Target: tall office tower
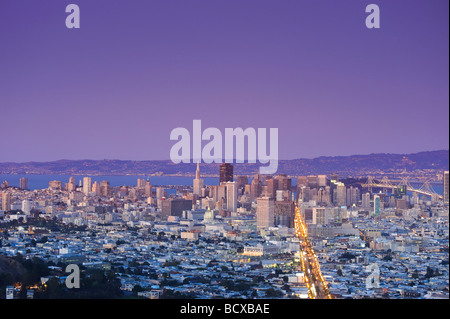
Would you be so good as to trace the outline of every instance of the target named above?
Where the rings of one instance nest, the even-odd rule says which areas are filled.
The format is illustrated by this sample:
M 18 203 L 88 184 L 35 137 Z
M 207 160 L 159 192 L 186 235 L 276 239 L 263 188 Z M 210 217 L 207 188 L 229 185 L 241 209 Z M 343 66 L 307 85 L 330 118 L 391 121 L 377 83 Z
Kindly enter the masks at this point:
M 90 177 L 84 177 L 83 180 L 83 193 L 87 195 L 88 194 L 92 191 L 92 178 Z
M 221 202 L 219 201 L 224 200 L 225 202 L 226 196 L 226 187 L 225 183 L 220 184 L 222 185 L 218 185 L 217 190 L 217 200 L 215 200 Z
M 317 176 L 313 175 L 309 175 L 308 177 L 307 175 L 308 183 L 308 187 L 313 188 L 317 188 L 318 186 Z
M 346 191 L 346 187 L 344 183 L 338 182 L 336 188 L 337 193 L 336 194 L 336 205 L 339 206 L 345 206 L 347 205 L 346 196 L 347 195 Z
M 311 195 L 310 188 L 306 186 L 302 186 L 299 193 L 299 199 L 301 199 L 301 201 L 305 203 L 310 201 L 312 199 Z
M 22 177 L 19 181 L 19 185 L 20 189 L 24 190 L 28 190 L 28 178 Z
M 330 192 L 331 200 L 332 204 L 337 205 L 337 192 L 336 190 L 338 182 L 338 178 L 337 174 L 331 174 L 330 177 Z
M 323 197 L 323 202 L 329 204 L 333 203 L 331 201 L 331 199 L 330 186 L 326 186 L 324 189 L 325 191 Z
M 92 186 L 92 191 L 96 196 L 100 196 L 101 194 L 100 184 L 96 181 L 95 181 Z
M 369 209 L 371 205 L 370 204 L 370 197 L 371 197 L 369 192 L 368 192 L 362 195 L 362 208 Z
M 274 225 L 275 220 L 274 215 L 274 200 L 269 198 L 270 197 L 259 197 L 257 200 L 257 228 L 260 229 L 264 228 L 273 227 Z
M 307 186 L 307 177 L 305 176 L 299 176 L 297 179 L 296 191 L 297 193 L 297 199 L 300 199 L 302 195 L 302 188 Z
M 359 188 L 355 187 L 356 188 L 353 188 L 351 195 L 352 193 L 352 204 L 358 204 L 359 200 L 360 202 L 361 196 L 361 192 Z
M 146 180 L 144 179 L 137 179 L 137 188 L 139 189 L 143 189 L 145 188 Z
M 266 186 L 267 186 L 265 194 L 266 197 L 274 198 L 276 197 L 276 193 L 278 189 L 279 181 L 278 179 L 268 179 L 270 180 L 266 180 Z
M 318 183 L 318 187 L 326 187 L 327 185 L 327 176 L 325 175 L 318 175 L 317 179 Z
M 297 187 L 304 186 L 308 186 L 308 177 L 304 176 L 300 176 L 298 177 L 297 178 Z
M 249 196 L 250 196 L 251 190 L 251 184 L 246 184 L 244 188 L 243 194 Z
M 317 194 L 317 202 L 320 203 L 326 203 L 325 191 L 326 190 L 322 187 L 318 189 Z
M 162 187 L 157 187 L 156 190 L 156 198 L 159 199 L 163 198 L 164 196 L 164 188 Z
M 240 189 L 244 188 L 248 183 L 248 176 L 240 175 L 238 176 L 237 177 L 237 188 Z
M 67 191 L 70 192 L 74 191 L 76 190 L 76 186 L 75 179 L 74 177 L 70 177 L 69 179 L 69 183 L 67 185 Z
M 294 202 L 290 200 L 286 200 L 284 201 L 275 201 L 274 204 L 274 220 L 275 226 L 284 226 L 290 228 L 294 228 L 295 210 Z
M 380 197 L 378 195 L 374 195 L 374 208 L 373 213 L 375 216 L 379 216 L 380 212 L 380 205 L 381 205 L 380 201 Z
M 11 208 L 11 196 L 9 192 L 3 192 L 2 197 L 2 210 L 5 211 L 9 211 Z
M 110 196 L 111 194 L 111 190 L 110 183 L 108 181 L 104 180 L 100 182 L 100 192 L 101 196 L 106 197 Z
M 340 181 L 339 180 L 339 175 L 335 173 L 334 174 L 330 174 L 330 180 L 336 182 Z
M 209 197 L 213 199 L 215 203 L 216 201 L 217 203 L 217 199 L 218 187 L 217 185 L 210 185 L 209 187 L 208 185 L 209 193 Z
M 327 186 L 327 175 L 317 175 L 317 186 L 319 187 L 323 187 Z
M 224 163 L 220 165 L 220 183 L 225 182 L 232 182 L 233 180 L 233 165 L 229 163 Z
M 318 189 L 316 188 L 312 188 L 314 189 L 310 189 L 310 193 L 311 199 L 317 203 L 318 201 Z
M 30 200 L 25 199 L 25 200 L 22 201 L 22 208 L 21 208 L 23 212 L 27 215 L 30 215 L 32 207 L 32 204 Z
M 151 197 L 152 195 L 152 186 L 149 180 L 147 180 L 145 184 L 144 191 L 145 189 L 145 196 Z
M 196 195 L 201 196 L 201 191 L 204 186 L 204 183 L 202 178 L 201 180 L 200 172 L 199 163 L 197 163 L 196 176 L 194 180 L 193 181 L 193 194 Z
M 449 171 L 445 171 L 443 177 L 443 196 L 444 202 L 445 204 L 449 204 Z
M 252 200 L 257 198 L 261 195 L 262 191 L 262 183 L 260 174 L 255 174 L 255 175 L 251 183 L 250 196 Z
M 291 179 L 287 177 L 288 176 L 284 174 L 280 174 L 275 177 L 278 181 L 278 190 L 287 190 L 291 191 Z
M 237 210 L 237 183 L 235 182 L 228 182 L 223 184 L 226 186 L 226 201 L 227 211 L 234 212 L 238 211 Z
M 250 190 L 250 197 L 252 200 L 256 199 L 261 195 L 262 191 L 262 185 L 260 181 L 256 179 L 253 179 L 251 183 Z
M 356 205 L 359 200 L 359 196 L 360 192 L 358 188 L 351 186 L 347 189 L 347 194 L 346 198 L 347 202 L 347 206 L 351 206 L 355 204 Z
M 347 192 L 346 197 L 346 206 L 348 207 L 352 206 L 352 189 L 351 185 L 348 189 L 347 187 L 346 194 Z
M 163 198 L 165 197 L 165 189 L 162 187 L 156 187 L 156 199 L 157 207 L 161 209 L 162 207 Z

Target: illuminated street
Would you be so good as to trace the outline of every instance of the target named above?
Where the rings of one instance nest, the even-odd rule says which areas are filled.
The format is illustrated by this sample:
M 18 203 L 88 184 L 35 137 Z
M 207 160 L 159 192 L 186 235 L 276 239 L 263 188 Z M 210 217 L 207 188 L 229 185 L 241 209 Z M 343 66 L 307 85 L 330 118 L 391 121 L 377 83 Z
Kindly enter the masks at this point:
M 305 283 L 308 289 L 308 295 L 310 299 L 331 299 L 331 297 L 326 282 L 323 277 L 317 257 L 307 237 L 307 229 L 298 207 L 295 208 L 295 233 L 300 242 L 300 261 L 302 270 L 305 276 Z

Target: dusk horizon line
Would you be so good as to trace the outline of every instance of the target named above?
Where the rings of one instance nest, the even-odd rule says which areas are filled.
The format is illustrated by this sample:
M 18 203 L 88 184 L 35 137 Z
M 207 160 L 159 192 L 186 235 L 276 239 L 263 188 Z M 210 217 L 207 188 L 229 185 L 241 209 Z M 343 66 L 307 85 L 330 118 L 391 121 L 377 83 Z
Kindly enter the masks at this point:
M 145 159 L 141 160 L 127 159 L 117 159 L 119 158 L 111 159 L 106 158 L 102 159 L 92 159 L 87 158 L 81 159 L 72 159 L 62 158 L 62 159 L 42 161 L 26 161 L 20 162 L 10 161 L 0 162 L 0 164 L 6 164 L 10 163 L 15 164 L 40 163 L 47 163 L 65 161 L 126 161 L 143 162 L 150 161 L 159 162 L 173 162 L 169 159 Z M 325 155 L 317 156 L 312 158 L 302 157 L 290 159 L 280 159 L 277 161 L 283 161 L 306 160 L 312 160 L 325 157 L 346 157 L 359 156 L 382 155 L 412 155 L 429 152 L 449 152 L 450 149 L 438 149 L 436 150 L 428 150 L 409 153 L 394 153 L 384 152 L 364 154 L 338 155 Z M 248 163 L 247 161 L 243 163 L 235 163 L 235 158 L 231 164 L 258 164 L 256 163 Z M 200 164 L 222 164 L 220 163 L 206 163 L 202 161 Z M 185 164 L 197 164 L 193 161 L 190 163 L 182 163 Z M 223 159 L 222 163 L 225 163 L 225 159 Z

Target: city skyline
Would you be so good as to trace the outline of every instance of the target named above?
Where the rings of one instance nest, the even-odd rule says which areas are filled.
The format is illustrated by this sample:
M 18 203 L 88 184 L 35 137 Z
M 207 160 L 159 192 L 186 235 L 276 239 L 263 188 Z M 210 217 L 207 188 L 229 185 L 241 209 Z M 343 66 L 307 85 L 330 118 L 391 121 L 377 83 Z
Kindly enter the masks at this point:
M 371 30 L 365 27 L 365 3 L 327 1 L 323 3 L 254 1 L 221 3 L 201 1 L 148 2 L 132 1 L 111 3 L 104 1 L 91 2 L 80 0 L 81 28 L 73 31 L 65 27 L 65 4 L 58 1 L 5 1 L 0 4 L 0 110 L 4 121 L 2 127 L 9 137 L 0 140 L 0 162 L 21 162 L 87 158 L 91 159 L 168 160 L 171 145 L 168 134 L 176 127 L 189 127 L 193 119 L 201 119 L 206 127 L 279 127 L 279 159 L 314 158 L 325 155 L 343 156 L 352 154 L 407 153 L 448 148 L 448 2 L 377 1 L 381 11 L 381 29 Z
M 72 176 L 67 185 L 57 180 L 49 181 L 48 188 L 37 190 L 11 187 L 6 180 L 1 186 L 0 229 L 3 233 L 0 248 L 0 264 L 15 263 L 19 267 L 26 260 L 43 265 L 37 272 L 41 281 L 54 280 L 55 293 L 44 284 L 37 284 L 23 276 L 15 282 L 6 276 L 0 278 L 0 297 L 7 299 L 49 299 L 89 297 L 107 299 L 112 298 L 171 299 L 175 296 L 196 299 L 234 298 L 331 299 L 448 299 L 448 241 L 448 170 L 443 173 L 444 195 L 424 192 L 424 188 L 414 189 L 407 182 L 405 186 L 368 181 L 344 180 L 335 174 L 298 176 L 296 185 L 284 174 L 263 177 L 258 173 L 250 183 L 249 177 L 235 181 L 230 167 L 217 167 L 224 177 L 219 185 L 202 185 L 200 167 L 197 163 L 196 173 L 189 186 L 175 186 L 176 192 L 160 186 L 153 188 L 149 181 L 138 176 L 131 185 L 114 186 L 104 179 L 99 183 L 85 176 L 77 187 Z M 78 269 L 78 263 L 86 267 L 82 272 L 86 275 L 92 271 L 107 274 L 114 284 L 108 289 L 92 289 L 95 285 L 72 289 L 62 281 L 66 262 Z M 371 275 L 363 270 L 374 266 L 379 272 L 372 286 Z M 22 185 L 28 184 L 28 180 L 21 179 Z M 227 280 L 231 274 L 236 282 Z M 207 280 L 198 282 L 199 276 Z
M 64 161 L 123 161 L 146 162 L 171 162 L 170 158 L 160 159 L 148 159 L 136 160 L 124 158 L 57 158 L 59 159 L 36 161 L 38 160 L 20 161 L 0 161 L 0 164 L 6 164 L 10 163 L 15 164 L 40 163 L 48 163 Z M 343 155 L 324 155 L 313 157 L 302 157 L 287 159 L 282 158 L 278 161 L 306 160 L 316 160 L 322 158 L 344 158 L 358 156 L 386 155 L 412 155 L 424 153 L 441 152 L 446 152 L 450 151 L 450 148 L 441 148 L 443 149 L 427 150 L 410 153 L 403 153 L 395 152 L 391 153 L 387 152 L 372 153 L 374 152 L 362 154 L 362 153 Z M 224 158 L 221 163 L 207 163 L 202 160 L 199 164 L 210 165 L 219 165 L 227 163 Z M 252 164 L 245 159 L 245 163 L 236 163 L 235 158 L 231 164 L 235 165 L 242 164 Z M 196 162 L 189 163 L 180 163 L 176 165 L 196 165 Z

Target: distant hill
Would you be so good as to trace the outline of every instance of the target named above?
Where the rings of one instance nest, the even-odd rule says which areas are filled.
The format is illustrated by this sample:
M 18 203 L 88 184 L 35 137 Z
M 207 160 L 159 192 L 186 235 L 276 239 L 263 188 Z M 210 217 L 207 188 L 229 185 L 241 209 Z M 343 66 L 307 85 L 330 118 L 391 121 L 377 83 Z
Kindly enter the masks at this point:
M 7 278 L 7 277 L 11 278 L 11 280 L 15 281 L 26 273 L 26 270 L 22 264 L 12 258 L 2 255 L 0 255 L 0 277 L 3 278 Z M 2 283 L 1 281 L 0 284 Z
M 310 159 L 279 160 L 278 172 L 294 176 L 298 175 L 338 173 L 342 176 L 354 176 L 369 175 L 379 172 L 389 173 L 405 171 L 409 173 L 419 171 L 441 171 L 449 169 L 449 151 L 444 149 L 439 151 L 430 151 L 411 154 L 377 154 L 330 157 L 326 156 Z M 162 161 L 102 160 L 59 160 L 50 162 L 4 163 L 0 163 L 0 174 L 44 174 L 67 175 L 141 175 L 145 176 L 158 175 L 179 175 L 190 176 L 194 175 L 196 164 L 175 164 L 168 160 Z M 244 164 L 234 164 L 234 175 L 250 175 L 258 173 L 260 164 L 242 163 Z M 201 171 L 203 176 L 217 176 L 219 171 L 219 164 L 201 164 Z

